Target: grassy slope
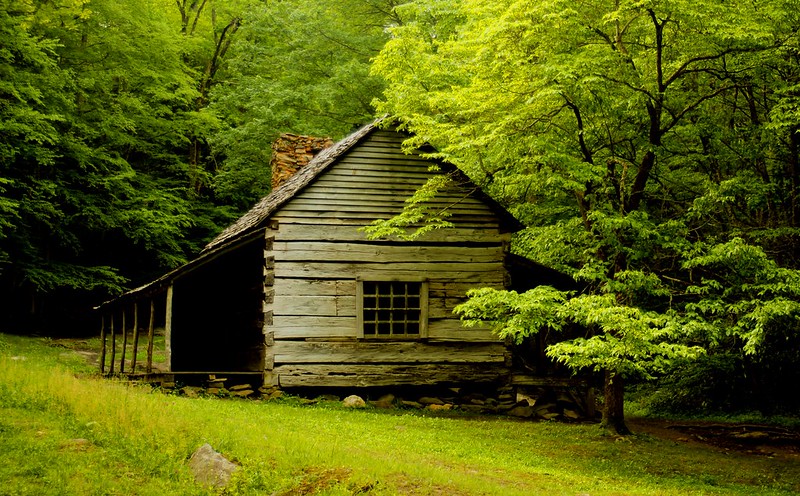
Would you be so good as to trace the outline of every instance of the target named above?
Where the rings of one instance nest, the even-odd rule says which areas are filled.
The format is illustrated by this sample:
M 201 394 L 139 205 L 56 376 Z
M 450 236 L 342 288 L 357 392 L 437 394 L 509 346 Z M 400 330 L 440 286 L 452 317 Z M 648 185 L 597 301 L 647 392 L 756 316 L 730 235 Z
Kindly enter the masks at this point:
M 605 495 L 618 494 L 796 494 L 800 489 L 800 463 L 794 460 L 749 456 L 640 436 L 621 440 L 601 436 L 595 425 L 570 425 L 484 417 L 432 416 L 408 412 L 344 409 L 333 403 L 303 406 L 292 400 L 273 402 L 213 399 L 187 399 L 93 377 L 83 362 L 65 349 L 48 346 L 46 341 L 0 335 L 0 455 L 0 494 L 203 494 L 203 489 L 193 483 L 184 463 L 193 450 L 205 441 L 242 464 L 228 494 L 527 494 Z

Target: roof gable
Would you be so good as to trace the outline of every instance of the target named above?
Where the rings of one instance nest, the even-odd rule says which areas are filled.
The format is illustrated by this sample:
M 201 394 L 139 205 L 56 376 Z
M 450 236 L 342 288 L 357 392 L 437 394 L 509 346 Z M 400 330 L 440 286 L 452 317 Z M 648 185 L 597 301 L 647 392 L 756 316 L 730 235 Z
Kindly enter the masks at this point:
M 382 121 L 378 120 L 362 128 L 321 152 L 304 167 L 281 186 L 259 201 L 253 208 L 224 230 L 204 247 L 203 253 L 234 242 L 240 237 L 260 228 L 266 220 L 334 165 L 337 161 L 378 129 Z M 497 216 L 507 231 L 518 231 L 522 226 L 509 212 L 475 186 L 475 196 L 485 203 Z M 462 184 L 473 184 L 465 174 L 453 165 L 436 161 L 441 168 Z

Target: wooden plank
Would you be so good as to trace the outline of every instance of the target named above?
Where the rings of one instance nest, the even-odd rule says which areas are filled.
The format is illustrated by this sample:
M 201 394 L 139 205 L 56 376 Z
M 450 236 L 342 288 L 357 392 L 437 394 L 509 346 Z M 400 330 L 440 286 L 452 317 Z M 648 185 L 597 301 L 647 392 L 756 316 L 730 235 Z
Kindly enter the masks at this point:
M 488 327 L 465 327 L 460 320 L 453 318 L 448 319 L 430 319 L 428 335 L 431 341 L 449 341 L 472 342 L 498 342 L 503 341 Z
M 338 280 L 296 279 L 276 278 L 274 285 L 275 296 L 323 296 L 354 295 L 356 291 L 356 279 Z
M 375 178 L 379 178 L 385 181 L 399 181 L 397 183 L 410 184 L 404 181 L 420 182 L 424 184 L 431 178 L 442 174 L 419 168 L 403 167 L 392 170 L 373 170 L 359 167 L 354 165 L 354 167 L 339 167 L 335 166 L 329 169 L 320 176 L 330 180 L 351 180 L 356 177 L 359 180 L 371 181 Z
M 587 378 L 577 377 L 548 377 L 534 376 L 523 374 L 512 374 L 511 379 L 512 385 L 525 386 L 554 387 L 573 387 L 586 386 L 588 382 Z
M 276 266 L 276 277 L 316 278 L 339 279 L 354 277 L 370 278 L 375 280 L 430 279 L 449 281 L 473 282 L 483 284 L 493 284 L 502 283 L 505 271 L 501 264 L 497 263 L 381 263 L 295 262 L 284 261 Z
M 174 285 L 170 284 L 167 289 L 166 297 L 165 324 L 165 353 L 166 371 L 172 371 L 172 348 L 171 344 L 172 328 L 173 299 Z
M 356 317 L 350 317 L 280 316 L 275 316 L 272 328 L 276 340 L 285 339 L 316 338 L 325 338 L 356 337 Z
M 318 183 L 313 183 L 296 196 L 298 198 L 317 198 L 323 200 L 329 200 L 333 198 L 339 198 L 343 200 L 353 197 L 359 197 L 366 201 L 373 199 L 393 199 L 403 202 L 417 191 L 416 187 L 409 186 L 405 188 L 398 187 L 390 189 L 367 189 L 349 188 L 345 186 L 338 186 L 334 187 L 321 185 Z M 460 190 L 446 189 L 437 193 L 433 202 L 443 202 L 466 201 L 470 202 L 483 203 L 482 201 L 468 196 L 469 192 Z
M 413 164 L 435 165 L 435 163 L 429 159 L 424 158 L 418 155 L 410 154 L 404 154 L 398 147 L 390 146 L 390 147 L 374 144 L 365 144 L 353 149 L 340 160 L 345 161 L 350 161 L 358 158 L 367 159 L 373 162 L 404 161 Z
M 345 296 L 291 296 L 287 295 L 277 298 L 273 305 L 274 316 L 282 315 L 333 316 L 344 316 L 351 317 L 355 316 L 356 308 L 356 299 L 355 295 Z
M 333 168 L 339 171 L 363 170 L 374 172 L 394 173 L 411 172 L 430 176 L 442 173 L 439 171 L 431 170 L 432 162 L 418 157 L 399 155 L 384 156 L 377 160 L 372 159 L 377 152 L 376 149 L 365 148 L 357 152 L 352 153 L 335 164 Z
M 354 365 L 328 364 L 326 365 L 283 365 L 274 367 L 272 373 L 278 376 L 278 382 L 281 387 L 321 386 L 326 387 L 370 387 L 379 386 L 455 384 L 500 381 L 508 375 L 508 369 L 501 364 L 460 364 L 456 365 L 436 364 L 406 365 Z
M 350 226 L 357 229 L 357 228 L 369 226 L 376 220 L 381 220 L 374 217 L 361 217 L 363 218 L 329 216 L 322 218 L 309 214 L 300 216 L 276 214 L 275 219 L 280 221 L 283 225 L 292 224 L 299 224 L 313 226 L 320 229 L 324 229 L 330 226 L 336 227 L 341 226 Z M 439 230 L 447 233 L 440 233 L 438 238 L 448 241 L 455 241 L 454 236 L 458 236 L 456 230 L 461 229 L 476 230 L 497 230 L 497 222 L 463 222 L 457 219 L 447 219 L 454 226 Z M 422 226 L 421 224 L 408 227 L 407 232 L 412 233 Z M 427 235 L 419 240 L 430 241 L 431 239 Z M 391 236 L 383 239 L 398 240 L 395 236 Z M 464 236 L 461 240 L 467 242 L 472 241 Z M 366 239 L 365 235 L 362 239 Z
M 358 230 L 368 224 L 346 225 L 320 225 L 317 221 L 314 226 L 306 223 L 290 223 L 288 218 L 283 220 L 276 241 L 297 241 L 301 240 L 324 241 L 369 241 L 366 232 Z M 424 242 L 446 242 L 457 243 L 470 242 L 501 243 L 505 241 L 510 241 L 510 233 L 500 233 L 496 226 L 488 226 L 477 228 L 460 226 L 455 228 L 439 229 L 427 233 L 415 241 Z
M 360 261 L 392 262 L 419 262 L 502 263 L 505 256 L 503 245 L 470 247 L 446 245 L 442 246 L 416 245 L 410 242 L 405 245 L 389 245 L 378 242 L 374 244 L 360 243 L 346 243 L 312 242 L 307 241 L 293 242 L 275 242 L 275 256 L 278 261 Z
M 314 202 L 332 205 L 377 204 L 389 206 L 404 206 L 408 204 L 406 196 L 375 191 L 361 192 L 352 191 L 325 192 L 318 190 L 322 188 L 309 188 L 294 197 L 292 201 Z M 440 207 L 454 206 L 491 211 L 483 202 L 477 199 L 461 195 L 457 196 L 453 195 L 447 197 L 439 196 L 423 204 L 432 207 Z
M 472 343 L 466 344 L 407 342 L 400 341 L 388 342 L 316 342 L 294 341 L 276 341 L 273 349 L 275 364 L 310 363 L 359 363 L 363 364 L 398 363 L 437 363 L 446 364 L 469 363 L 503 363 L 506 347 L 499 343 Z
M 342 209 L 323 209 L 313 210 L 295 209 L 290 206 L 282 208 L 275 218 L 285 223 L 288 219 L 293 219 L 297 222 L 320 224 L 329 224 L 338 225 L 352 223 L 363 223 L 367 225 L 376 220 L 384 220 L 400 214 L 399 210 L 388 210 L 368 209 L 361 211 Z M 497 218 L 492 215 L 484 215 L 477 213 L 462 214 L 454 211 L 445 220 L 455 225 L 468 225 L 473 226 L 498 224 Z
M 409 190 L 415 191 L 424 185 L 426 182 L 423 178 L 417 179 L 398 179 L 383 177 L 370 177 L 358 178 L 336 175 L 323 175 L 318 178 L 315 183 L 323 187 L 329 187 L 345 189 L 369 190 L 380 191 L 392 191 L 396 189 Z
M 153 349 L 154 332 L 155 308 L 155 304 L 153 299 L 151 297 L 150 302 L 150 309 L 148 327 L 148 341 L 147 352 L 146 373 L 152 373 Z
M 468 290 L 478 287 L 491 287 L 495 289 L 503 289 L 503 285 L 487 286 L 477 286 L 471 282 L 443 281 L 431 280 L 429 288 L 431 295 L 438 297 L 449 297 L 460 298 L 465 297 Z
M 397 215 L 402 212 L 406 202 L 376 201 L 354 201 L 350 202 L 338 201 L 329 203 L 323 200 L 313 199 L 295 199 L 280 209 L 284 215 L 306 213 L 319 213 L 334 212 L 361 217 L 365 214 L 380 215 Z M 423 203 L 432 213 L 446 212 L 452 217 L 474 217 L 478 219 L 489 218 L 498 218 L 489 208 L 483 208 L 479 205 L 460 204 L 452 202 Z
M 318 188 L 331 188 L 345 192 L 352 192 L 352 190 L 362 191 L 375 193 L 385 193 L 395 191 L 398 196 L 409 196 L 409 193 L 414 193 L 426 183 L 426 180 L 401 179 L 396 181 L 392 178 L 386 177 L 382 178 L 378 177 L 366 177 L 356 180 L 354 177 L 333 175 L 328 178 L 324 175 L 315 181 L 313 185 L 309 186 L 309 190 L 315 190 Z M 463 188 L 450 186 L 442 188 L 439 192 L 437 196 L 441 197 L 448 196 L 463 197 L 467 191 Z

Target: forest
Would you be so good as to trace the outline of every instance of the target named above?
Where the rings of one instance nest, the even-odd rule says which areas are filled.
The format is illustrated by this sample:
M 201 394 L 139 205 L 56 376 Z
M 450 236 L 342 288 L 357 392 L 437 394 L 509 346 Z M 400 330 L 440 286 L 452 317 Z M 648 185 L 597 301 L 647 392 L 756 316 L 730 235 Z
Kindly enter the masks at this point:
M 771 414 L 799 407 L 800 349 L 800 14 L 789 0 L 582 0 L 331 0 L 321 4 L 304 0 L 0 0 L 0 296 L 3 305 L 2 330 L 23 333 L 94 332 L 91 307 L 183 263 L 269 189 L 269 145 L 282 131 L 338 138 L 381 114 L 412 134 L 407 146 L 433 145 L 435 156 L 455 164 L 528 227 L 514 237 L 513 252 L 572 276 L 584 289 L 571 293 L 543 286 L 522 294 L 476 288 L 458 311 L 466 323 L 491 322 L 500 335 L 517 341 L 534 334 L 584 329 L 582 337 L 554 342 L 547 354 L 570 368 L 604 373 L 606 402 L 618 401 L 620 423 L 624 383 L 658 378 L 662 387 L 650 399 L 659 408 L 684 410 L 756 408 Z M 447 226 L 447 212 L 429 216 L 420 200 L 445 185 L 433 184 L 402 216 L 373 224 L 373 235 L 403 234 L 409 225 Z

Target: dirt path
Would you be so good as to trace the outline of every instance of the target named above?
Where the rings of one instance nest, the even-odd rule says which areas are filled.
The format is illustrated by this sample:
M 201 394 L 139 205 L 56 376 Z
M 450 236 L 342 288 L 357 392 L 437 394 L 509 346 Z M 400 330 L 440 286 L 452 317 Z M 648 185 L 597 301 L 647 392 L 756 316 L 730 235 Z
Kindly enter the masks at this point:
M 674 421 L 658 419 L 649 419 L 635 418 L 628 421 L 630 427 L 635 433 L 646 434 L 662 439 L 683 443 L 709 446 L 723 451 L 744 453 L 755 455 L 793 459 L 800 462 L 800 429 L 792 429 L 784 427 L 755 424 L 707 422 L 699 421 Z

